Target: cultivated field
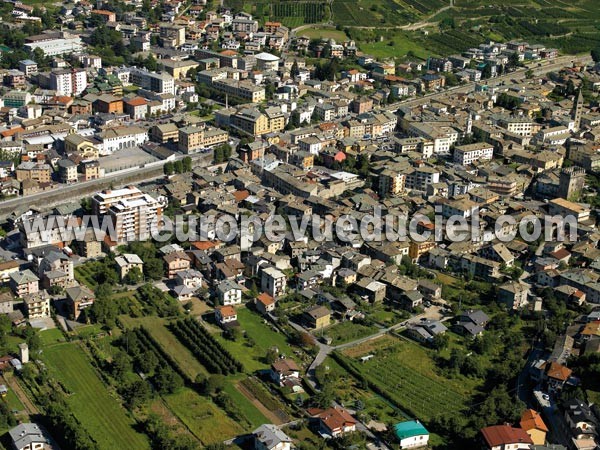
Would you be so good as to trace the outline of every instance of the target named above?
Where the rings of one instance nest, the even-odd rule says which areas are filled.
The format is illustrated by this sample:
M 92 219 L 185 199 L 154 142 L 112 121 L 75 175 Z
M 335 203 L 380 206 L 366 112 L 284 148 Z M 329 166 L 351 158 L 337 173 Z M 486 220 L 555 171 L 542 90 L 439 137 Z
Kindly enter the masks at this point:
M 195 436 L 205 445 L 220 442 L 242 433 L 244 430 L 240 425 L 232 420 L 210 400 L 201 396 L 189 388 L 184 388 L 178 392 L 164 397 L 165 401 L 171 410 L 191 432 Z
M 354 348 L 343 353 L 342 360 L 353 369 L 367 379 L 375 388 L 383 393 L 386 397 L 403 410 L 415 415 L 419 419 L 427 421 L 441 413 L 459 411 L 467 407 L 476 382 L 465 377 L 448 379 L 437 374 L 432 357 L 428 350 L 410 342 L 387 336 L 380 341 L 376 340 Z M 363 363 L 358 358 L 368 354 L 375 354 L 372 359 Z
M 110 395 L 94 370 L 82 349 L 73 343 L 65 343 L 52 346 L 45 349 L 42 356 L 52 373 L 70 392 L 67 401 L 70 407 L 83 426 L 98 443 L 100 448 L 110 450 L 117 448 L 142 449 L 150 448 L 145 436 L 135 431 L 133 421 L 118 402 Z

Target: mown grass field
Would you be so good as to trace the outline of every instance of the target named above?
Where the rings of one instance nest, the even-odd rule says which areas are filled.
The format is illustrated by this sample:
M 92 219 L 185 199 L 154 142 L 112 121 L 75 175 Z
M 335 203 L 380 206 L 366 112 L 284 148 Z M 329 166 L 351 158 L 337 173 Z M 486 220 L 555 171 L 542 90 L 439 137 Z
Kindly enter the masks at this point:
M 328 328 L 323 332 L 332 339 L 332 345 L 339 345 L 371 335 L 377 332 L 378 328 L 374 326 L 368 326 L 348 321 L 338 323 Z
M 50 329 L 39 332 L 40 339 L 42 346 L 46 347 L 46 346 L 66 341 L 60 329 L 54 328 L 55 329 Z
M 240 425 L 232 420 L 220 409 L 211 401 L 188 388 L 184 388 L 176 393 L 170 395 L 164 396 L 165 402 L 171 410 L 191 432 L 195 436 L 205 445 L 220 442 L 233 437 L 245 431 Z
M 220 336 L 220 331 L 216 337 L 232 355 L 236 359 L 242 363 L 246 371 L 251 372 L 267 368 L 269 367 L 263 360 L 270 348 L 277 347 L 280 353 L 289 356 L 293 356 L 293 350 L 287 342 L 286 337 L 282 334 L 273 330 L 270 324 L 265 324 L 263 318 L 258 314 L 243 307 L 237 309 L 238 319 L 241 329 L 245 331 L 247 336 L 251 338 L 253 345 L 249 344 L 247 339 L 241 338 L 236 341 L 231 341 Z
M 327 28 L 315 26 L 309 28 L 303 29 L 299 33 L 300 35 L 305 36 L 311 39 L 333 39 L 340 43 L 346 41 L 348 38 L 346 34 L 343 31 L 332 28 Z
M 468 406 L 471 394 L 478 385 L 479 381 L 461 376 L 449 379 L 438 375 L 430 351 L 410 342 L 400 339 L 387 336 L 380 342 L 371 342 L 364 346 L 359 346 L 343 353 L 342 357 L 347 363 L 380 389 L 385 392 L 390 399 L 403 410 L 413 414 L 421 420 L 427 421 L 441 413 L 459 411 Z M 376 356 L 364 363 L 359 361 L 359 357 L 372 353 Z
M 100 448 L 110 450 L 118 448 L 139 449 L 149 449 L 149 444 L 145 436 L 135 431 L 133 427 L 134 423 L 116 399 L 111 396 L 92 367 L 83 350 L 74 343 L 64 343 L 49 347 L 44 350 L 42 357 L 51 371 L 53 376 L 62 382 L 71 393 L 68 397 L 67 401 L 74 414 L 81 422 L 83 426 L 98 443 Z

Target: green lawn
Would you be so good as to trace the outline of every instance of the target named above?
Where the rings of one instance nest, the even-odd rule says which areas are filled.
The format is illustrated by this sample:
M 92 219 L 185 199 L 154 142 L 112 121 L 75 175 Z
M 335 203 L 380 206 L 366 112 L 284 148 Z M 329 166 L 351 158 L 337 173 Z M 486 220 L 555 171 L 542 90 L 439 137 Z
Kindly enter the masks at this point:
M 64 336 L 59 328 L 50 329 L 46 330 L 40 332 L 40 339 L 43 347 L 65 341 Z
M 328 328 L 324 331 L 325 335 L 331 338 L 333 345 L 339 345 L 365 337 L 376 333 L 379 329 L 374 326 L 368 326 L 352 322 L 353 321 L 347 321 L 338 323 Z
M 366 53 L 381 58 L 403 58 L 410 52 L 418 58 L 425 59 L 432 54 L 431 50 L 426 48 L 410 36 L 405 33 L 396 33 L 390 32 L 385 34 L 383 41 L 359 43 L 360 50 Z
M 319 27 L 315 26 L 310 28 L 304 29 L 299 32 L 300 35 L 305 36 L 311 39 L 334 39 L 337 43 L 341 43 L 349 39 L 344 32 L 340 30 L 336 30 L 335 28 L 329 28 Z
M 189 388 L 184 388 L 178 392 L 164 397 L 165 401 L 171 410 L 204 445 L 220 442 L 238 435 L 244 431 L 240 425 L 232 420 L 210 400 L 201 396 Z
M 280 353 L 289 356 L 293 355 L 293 350 L 287 342 L 285 335 L 274 331 L 269 324 L 265 324 L 264 320 L 261 316 L 254 312 L 242 307 L 237 309 L 238 319 L 241 328 L 251 339 L 255 345 L 250 346 L 245 338 L 240 338 L 235 342 L 224 338 L 218 335 L 217 339 L 222 342 L 235 359 L 241 361 L 247 371 L 252 372 L 269 367 L 266 363 L 262 361 L 268 350 L 273 347 L 277 347 Z
M 12 389 L 8 388 L 8 393 L 4 400 L 7 404 L 10 410 L 24 411 L 25 409 L 24 405 L 22 403 Z
M 68 397 L 67 401 L 74 414 L 98 444 L 100 448 L 110 450 L 119 448 L 136 449 L 149 449 L 149 444 L 144 435 L 137 432 L 133 429 L 134 423 L 116 399 L 111 396 L 92 367 L 83 350 L 73 343 L 66 343 L 52 346 L 45 349 L 42 356 L 54 376 L 63 383 L 71 393 Z

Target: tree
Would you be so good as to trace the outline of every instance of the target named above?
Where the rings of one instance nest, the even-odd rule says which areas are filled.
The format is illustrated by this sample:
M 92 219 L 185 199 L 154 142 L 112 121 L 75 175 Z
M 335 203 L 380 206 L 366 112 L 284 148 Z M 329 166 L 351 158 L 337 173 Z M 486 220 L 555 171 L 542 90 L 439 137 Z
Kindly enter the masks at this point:
M 492 71 L 491 64 L 488 63 L 487 65 L 486 63 L 482 70 L 482 76 L 481 74 L 482 79 L 487 79 L 491 78 L 492 74 Z
M 224 388 L 225 382 L 225 376 L 218 374 L 213 374 L 208 377 L 204 382 L 202 387 L 203 393 L 207 395 L 211 395 L 220 392 Z
M 299 73 L 300 73 L 297 61 L 295 59 L 290 70 L 290 75 L 293 80 Z
M 163 169 L 165 175 L 169 176 L 173 174 L 174 172 L 174 167 L 172 162 L 168 162 L 164 164 Z
M 129 285 L 135 285 L 140 283 L 143 282 L 143 274 L 140 268 L 136 267 L 132 267 L 134 268 L 130 269 L 124 278 L 124 282 Z
M 322 387 L 321 391 L 316 394 L 312 399 L 319 408 L 329 408 L 333 402 L 335 394 L 333 388 L 330 384 L 326 384 Z
M 520 64 L 519 57 L 518 53 L 516 51 L 509 56 L 509 60 L 507 66 L 511 68 L 515 68 L 516 67 Z
M 126 373 L 132 370 L 131 358 L 123 351 L 119 351 L 115 356 L 112 361 L 111 366 L 111 372 L 114 378 L 118 380 L 123 380 Z
M 600 62 L 600 47 L 597 47 L 591 50 L 591 56 L 594 62 L 596 63 Z
M 139 368 L 142 372 L 147 374 L 151 373 L 155 370 L 159 363 L 157 356 L 152 351 L 148 351 L 139 355 L 137 359 L 136 358 L 136 363 Z
M 528 69 L 525 73 L 526 80 L 527 79 L 532 79 L 534 75 L 533 71 L 530 69 Z
M 140 407 L 152 398 L 152 392 L 148 383 L 143 380 L 136 380 L 126 385 L 121 389 L 119 391 L 125 402 L 125 406 L 129 409 Z
M 182 161 L 183 167 L 184 172 L 191 172 L 193 168 L 192 165 L 192 161 L 191 157 L 187 156 L 185 157 L 184 157 Z
M 449 344 L 449 336 L 444 333 L 445 334 L 439 334 L 435 335 L 432 341 L 432 347 L 436 349 L 437 350 L 442 350 L 446 348 Z
M 152 379 L 153 383 L 158 391 L 157 392 L 170 394 L 175 392 L 183 386 L 183 380 L 180 375 L 173 371 L 173 369 L 167 365 L 159 365 L 153 378 Z
M 278 351 L 273 348 L 272 348 L 267 351 L 267 352 L 265 356 L 265 362 L 270 365 L 274 363 L 279 357 L 279 355 Z
M 183 168 L 183 164 L 181 160 L 176 160 L 173 165 L 175 173 L 179 174 L 183 173 L 184 169 Z
M 159 280 L 163 278 L 164 273 L 164 269 L 162 260 L 157 258 L 150 258 L 145 261 L 144 266 L 144 274 L 149 278 L 153 280 Z

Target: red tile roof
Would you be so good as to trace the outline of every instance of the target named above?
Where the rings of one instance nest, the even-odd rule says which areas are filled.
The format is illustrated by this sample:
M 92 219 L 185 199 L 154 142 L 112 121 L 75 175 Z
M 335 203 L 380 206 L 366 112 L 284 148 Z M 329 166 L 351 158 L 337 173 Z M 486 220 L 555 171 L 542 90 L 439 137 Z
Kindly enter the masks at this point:
M 325 426 L 330 430 L 333 431 L 341 429 L 346 426 L 351 426 L 356 424 L 357 422 L 348 412 L 348 411 L 341 407 L 336 406 L 326 410 L 314 409 L 308 410 L 309 414 L 320 419 Z
M 546 425 L 538 412 L 531 409 L 527 409 L 522 415 L 520 422 L 520 427 L 524 430 L 528 431 L 534 429 L 540 430 L 548 433 L 548 429 Z
M 264 305 L 264 306 L 268 306 L 274 303 L 274 299 L 268 294 L 263 292 L 257 297 L 257 301 L 258 301 Z
M 553 361 L 553 362 L 546 366 L 546 373 L 548 377 L 559 380 L 564 381 L 568 380 L 572 373 L 572 370 L 558 363 Z
M 528 434 L 522 428 L 514 428 L 508 425 L 498 425 L 487 427 L 482 429 L 481 432 L 489 448 L 503 445 L 521 443 L 533 444 L 533 442 Z

